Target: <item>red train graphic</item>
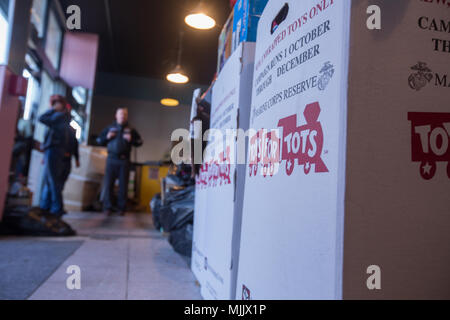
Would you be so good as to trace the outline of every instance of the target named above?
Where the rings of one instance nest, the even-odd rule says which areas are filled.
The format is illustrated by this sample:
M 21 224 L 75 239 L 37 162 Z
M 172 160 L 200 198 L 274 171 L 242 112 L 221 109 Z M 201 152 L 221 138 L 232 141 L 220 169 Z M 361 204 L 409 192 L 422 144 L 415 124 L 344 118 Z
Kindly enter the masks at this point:
M 329 172 L 321 157 L 323 150 L 324 137 L 321 124 L 318 120 L 321 111 L 319 103 L 315 102 L 306 106 L 304 113 L 306 124 L 301 126 L 297 126 L 297 114 L 281 119 L 277 126 L 282 129 L 269 131 L 262 129 L 257 132 L 250 140 L 249 165 L 249 176 L 256 176 L 258 171 L 259 165 L 262 165 L 262 173 L 265 178 L 268 175 L 272 176 L 276 173 L 281 162 L 285 161 L 286 174 L 290 176 L 293 172 L 296 164 L 303 167 L 305 174 L 309 174 L 313 165 L 315 165 L 315 172 L 320 173 Z M 283 135 L 282 140 L 279 139 L 279 130 Z
M 450 113 L 434 113 L 412 112 L 408 114 L 408 120 L 411 121 L 411 140 L 412 162 L 420 162 L 420 174 L 423 179 L 430 180 L 435 176 L 437 169 L 437 162 L 447 162 L 447 175 L 450 179 L 450 150 L 449 146 L 450 134 Z

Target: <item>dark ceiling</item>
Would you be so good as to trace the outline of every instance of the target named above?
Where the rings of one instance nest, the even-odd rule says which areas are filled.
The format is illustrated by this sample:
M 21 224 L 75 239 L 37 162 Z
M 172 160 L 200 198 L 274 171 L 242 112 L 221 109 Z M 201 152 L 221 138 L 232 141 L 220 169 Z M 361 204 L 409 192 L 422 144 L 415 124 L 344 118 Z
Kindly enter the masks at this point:
M 199 0 L 59 0 L 64 11 L 71 5 L 78 5 L 81 9 L 81 17 L 82 31 L 99 34 L 100 40 L 98 71 L 164 79 L 166 75 L 176 64 L 180 30 L 184 33 L 181 64 L 193 83 L 206 85 L 210 83 L 216 70 L 218 38 L 221 28 L 231 11 L 228 0 L 208 0 L 210 10 L 218 25 L 211 30 L 204 31 L 190 28 L 183 22 L 187 12 L 198 4 Z M 108 12 L 110 12 L 111 30 L 108 26 Z

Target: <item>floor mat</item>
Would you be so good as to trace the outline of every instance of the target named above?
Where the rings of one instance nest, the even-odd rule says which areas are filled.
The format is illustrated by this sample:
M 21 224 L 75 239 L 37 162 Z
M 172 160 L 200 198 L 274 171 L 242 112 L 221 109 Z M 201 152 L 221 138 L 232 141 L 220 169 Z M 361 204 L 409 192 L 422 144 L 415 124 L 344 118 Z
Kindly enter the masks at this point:
M 46 280 L 56 271 L 58 267 L 80 247 L 83 241 L 48 241 L 32 239 L 19 239 L 11 238 L 9 239 L 0 239 L 0 300 L 21 300 L 26 299 Z

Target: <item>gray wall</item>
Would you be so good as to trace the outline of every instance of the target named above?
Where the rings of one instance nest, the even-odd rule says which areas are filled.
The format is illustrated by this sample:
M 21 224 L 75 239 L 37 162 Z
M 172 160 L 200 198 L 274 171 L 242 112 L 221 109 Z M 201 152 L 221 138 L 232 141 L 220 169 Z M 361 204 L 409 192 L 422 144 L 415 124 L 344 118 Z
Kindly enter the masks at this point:
M 144 145 L 137 150 L 137 162 L 152 161 L 157 161 L 161 160 L 165 152 L 169 150 L 171 146 L 170 136 L 173 131 L 178 128 L 188 128 L 189 124 L 190 112 L 191 107 L 187 105 L 181 105 L 177 107 L 164 107 L 159 103 L 154 101 L 104 96 L 96 95 L 93 100 L 92 116 L 90 134 L 99 134 L 102 129 L 114 121 L 114 114 L 117 107 L 123 106 L 129 108 L 129 119 L 130 125 L 137 129 L 141 135 L 144 141 Z
M 102 129 L 113 122 L 115 110 L 119 107 L 125 107 L 129 109 L 130 125 L 136 128 L 140 133 L 144 141 L 144 146 L 137 150 L 137 162 L 154 161 L 160 161 L 165 153 L 169 151 L 171 147 L 170 137 L 174 130 L 180 128 L 188 129 L 190 116 L 193 91 L 197 88 L 207 89 L 205 86 L 191 83 L 184 85 L 175 85 L 168 82 L 156 79 L 99 72 L 97 75 L 91 113 L 89 136 L 99 134 Z M 161 98 L 174 98 L 180 101 L 180 105 L 176 107 L 165 107 L 160 104 Z

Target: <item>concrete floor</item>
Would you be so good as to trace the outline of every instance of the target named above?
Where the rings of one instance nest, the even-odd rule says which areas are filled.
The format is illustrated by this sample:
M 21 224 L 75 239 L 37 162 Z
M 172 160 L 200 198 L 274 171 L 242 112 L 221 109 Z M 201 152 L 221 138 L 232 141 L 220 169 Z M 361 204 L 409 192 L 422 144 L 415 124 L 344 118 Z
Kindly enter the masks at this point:
M 78 232 L 78 237 L 49 239 L 53 241 L 70 241 L 83 240 L 82 245 L 68 258 L 55 271 L 29 298 L 33 300 L 40 299 L 95 299 L 101 300 L 105 299 L 124 300 L 149 299 L 164 300 L 201 299 L 200 290 L 186 260 L 173 251 L 167 240 L 160 233 L 153 229 L 150 214 L 129 214 L 125 217 L 107 217 L 103 214 L 93 213 L 71 213 L 65 218 Z M 66 273 L 68 267 L 74 265 L 80 267 L 81 273 L 81 290 L 69 290 L 65 284 L 70 275 Z

